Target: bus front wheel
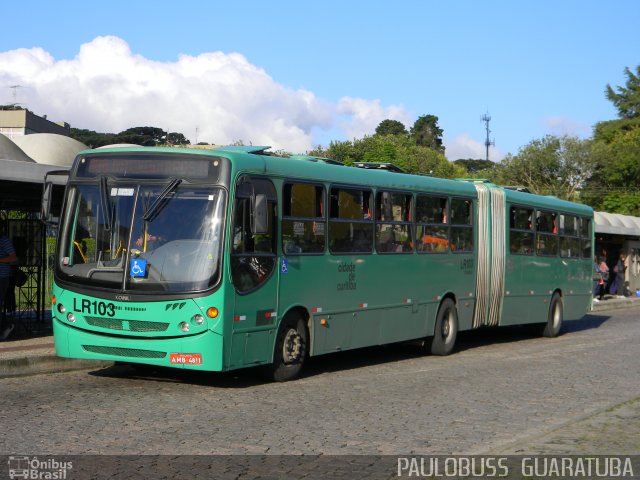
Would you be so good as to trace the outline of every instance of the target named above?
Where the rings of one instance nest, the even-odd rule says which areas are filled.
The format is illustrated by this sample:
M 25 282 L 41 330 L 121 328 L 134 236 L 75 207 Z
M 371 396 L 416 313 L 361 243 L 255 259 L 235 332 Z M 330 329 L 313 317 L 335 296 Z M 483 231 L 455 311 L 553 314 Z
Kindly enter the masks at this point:
M 436 319 L 435 331 L 430 344 L 430 350 L 431 354 L 440 356 L 447 355 L 453 350 L 455 344 L 458 328 L 458 324 L 457 311 L 455 303 L 452 299 L 447 298 L 440 305 Z
M 563 318 L 563 307 L 562 298 L 557 291 L 553 295 L 550 303 L 547 322 L 544 327 L 542 334 L 545 337 L 553 338 L 557 336 L 561 330 Z
M 274 381 L 281 382 L 295 379 L 301 371 L 308 354 L 308 332 L 304 321 L 298 316 L 289 316 L 284 318 L 280 326 L 276 340 L 273 361 L 271 368 L 271 377 Z

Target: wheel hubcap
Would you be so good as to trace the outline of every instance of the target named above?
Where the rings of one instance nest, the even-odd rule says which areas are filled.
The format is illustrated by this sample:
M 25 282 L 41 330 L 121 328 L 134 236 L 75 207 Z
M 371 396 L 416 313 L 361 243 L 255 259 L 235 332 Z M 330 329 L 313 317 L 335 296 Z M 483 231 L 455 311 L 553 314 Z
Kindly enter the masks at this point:
M 299 333 L 294 329 L 289 329 L 286 334 L 283 344 L 283 359 L 284 363 L 292 363 L 300 359 L 301 355 L 302 347 L 302 339 Z
M 449 335 L 451 327 L 451 316 L 447 315 L 442 324 L 442 337 L 446 340 Z
M 553 323 L 554 327 L 557 327 L 560 321 L 560 310 L 559 305 L 556 305 L 554 309 L 553 316 Z

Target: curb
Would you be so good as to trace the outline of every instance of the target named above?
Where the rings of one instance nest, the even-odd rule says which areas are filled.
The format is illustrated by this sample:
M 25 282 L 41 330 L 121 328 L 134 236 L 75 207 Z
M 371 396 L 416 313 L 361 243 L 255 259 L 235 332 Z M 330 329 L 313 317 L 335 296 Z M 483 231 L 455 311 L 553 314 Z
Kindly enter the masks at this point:
M 0 378 L 18 377 L 46 373 L 44 374 L 62 372 L 76 370 L 103 368 L 112 366 L 115 363 L 111 362 L 92 360 L 83 360 L 62 358 L 55 355 L 40 355 L 38 356 L 29 356 L 0 360 Z
M 99 369 L 113 366 L 115 362 L 98 360 L 84 360 L 59 357 L 53 353 L 36 353 L 28 347 L 24 347 L 24 356 L 12 358 L 0 358 L 0 378 L 8 378 L 42 374 L 57 373 L 78 370 Z M 586 313 L 598 313 L 602 312 L 640 307 L 640 300 L 627 298 L 604 300 L 598 303 L 594 303 L 591 311 Z
M 597 303 L 593 303 L 591 312 L 600 312 L 604 311 L 625 309 L 634 308 L 640 306 L 640 301 L 636 300 L 626 299 L 616 299 L 614 300 L 604 300 Z

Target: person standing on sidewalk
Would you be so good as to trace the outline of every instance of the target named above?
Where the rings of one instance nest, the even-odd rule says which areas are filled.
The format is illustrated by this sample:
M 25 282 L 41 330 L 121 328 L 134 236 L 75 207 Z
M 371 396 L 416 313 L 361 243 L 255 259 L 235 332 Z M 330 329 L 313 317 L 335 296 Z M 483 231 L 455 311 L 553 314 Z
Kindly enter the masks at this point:
M 599 294 L 598 299 L 603 300 L 606 290 L 607 283 L 609 280 L 609 268 L 607 264 L 606 257 L 602 256 L 597 260 L 599 261 L 598 265 L 599 271 L 601 275 L 601 279 L 599 282 Z
M 4 321 L 5 299 L 10 283 L 13 265 L 17 264 L 17 257 L 13 245 L 7 236 L 0 232 L 0 317 Z M 8 326 L 4 326 L 2 321 L 0 324 L 5 328 L 1 331 L 0 340 L 6 339 L 13 329 L 13 325 Z
M 610 293 L 617 296 L 619 298 L 623 296 L 622 294 L 623 292 L 625 277 L 625 256 L 623 252 L 620 252 L 619 257 L 614 267 L 613 272 L 614 277 L 610 289 Z

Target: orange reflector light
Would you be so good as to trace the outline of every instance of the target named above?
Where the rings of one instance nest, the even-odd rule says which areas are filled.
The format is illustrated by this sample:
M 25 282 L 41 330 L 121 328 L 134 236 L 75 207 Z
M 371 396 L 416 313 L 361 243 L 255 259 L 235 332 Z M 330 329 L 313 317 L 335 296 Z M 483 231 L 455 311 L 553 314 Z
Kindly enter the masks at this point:
M 55 295 L 53 295 L 52 298 L 52 304 L 55 305 L 56 305 L 57 301 L 57 299 Z
M 327 320 L 325 319 L 321 319 L 320 322 L 321 325 L 324 326 L 327 324 Z
M 208 307 L 207 313 L 206 311 L 208 317 L 212 318 L 216 318 L 218 316 L 219 312 L 219 310 L 215 307 L 210 307 L 209 309 Z

